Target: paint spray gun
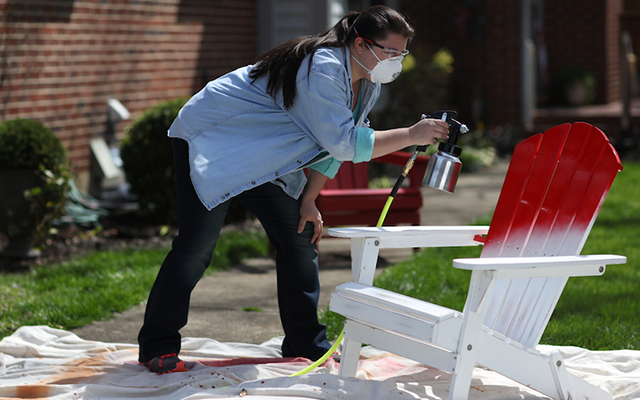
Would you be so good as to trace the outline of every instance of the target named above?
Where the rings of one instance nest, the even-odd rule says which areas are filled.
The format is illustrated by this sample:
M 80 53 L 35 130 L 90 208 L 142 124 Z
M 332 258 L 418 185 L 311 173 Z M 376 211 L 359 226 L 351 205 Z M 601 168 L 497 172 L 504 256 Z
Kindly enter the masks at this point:
M 428 115 L 423 115 L 422 118 L 429 118 L 440 119 L 448 123 L 450 133 L 448 142 L 440 142 L 437 152 L 431 155 L 422 184 L 426 186 L 450 193 L 454 191 L 462 164 L 459 157 L 463 149 L 456 145 L 460 135 L 470 132 L 467 126 L 453 118 L 458 116 L 456 111 L 441 111 Z M 419 146 L 418 151 L 425 151 L 427 146 Z
M 440 111 L 427 115 L 422 114 L 421 119 L 429 118 L 438 119 L 448 122 L 450 134 L 448 142 L 440 142 L 438 151 L 430 157 L 425 176 L 423 180 L 423 185 L 450 193 L 453 193 L 462 164 L 459 159 L 462 149 L 456 144 L 460 135 L 465 134 L 469 131 L 468 127 L 455 119 L 457 111 L 450 111 Z M 382 211 L 376 227 L 381 227 L 389 209 L 396 195 L 404 180 L 413 166 L 420 152 L 426 151 L 428 145 L 418 146 L 407 162 L 401 174 L 396 182 Z

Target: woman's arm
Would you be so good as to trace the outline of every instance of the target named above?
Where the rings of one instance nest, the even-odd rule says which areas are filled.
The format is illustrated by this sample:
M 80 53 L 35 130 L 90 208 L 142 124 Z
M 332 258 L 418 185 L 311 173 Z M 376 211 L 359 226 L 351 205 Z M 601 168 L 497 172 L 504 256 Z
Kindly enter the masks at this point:
M 311 222 L 314 227 L 314 234 L 311 240 L 312 243 L 318 244 L 321 239 L 323 231 L 323 224 L 322 217 L 316 206 L 315 201 L 321 190 L 328 179 L 328 177 L 317 171 L 309 168 L 307 179 L 308 179 L 301 197 L 300 215 L 300 219 L 298 227 L 298 233 L 302 233 L 307 222 Z
M 449 132 L 447 123 L 438 119 L 422 119 L 411 127 L 403 128 L 399 128 L 382 131 L 375 131 L 375 139 L 373 151 L 371 158 L 376 158 L 407 147 L 415 145 L 430 145 L 435 143 L 437 139 L 447 140 Z

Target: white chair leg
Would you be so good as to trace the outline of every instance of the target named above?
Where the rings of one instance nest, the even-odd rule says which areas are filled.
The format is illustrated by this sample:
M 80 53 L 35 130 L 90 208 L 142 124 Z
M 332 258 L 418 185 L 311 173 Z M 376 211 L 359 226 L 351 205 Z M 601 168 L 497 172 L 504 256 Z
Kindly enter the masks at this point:
M 571 381 L 571 385 L 572 389 L 571 398 L 575 400 L 612 400 L 612 395 L 600 388 L 594 386 L 590 384 L 584 380 L 577 377 L 573 375 L 569 374 L 569 378 Z
M 550 367 L 556 381 L 560 400 L 611 400 L 612 396 L 608 393 L 569 373 L 566 369 L 563 357 L 557 352 L 552 352 L 548 360 Z
M 494 284 L 493 276 L 493 272 L 489 271 L 473 271 L 471 278 L 468 296 L 464 308 L 465 319 L 461 330 L 457 352 L 458 356 L 450 389 L 449 400 L 466 400 L 469 395 L 473 371 L 474 370 L 477 350 L 478 340 L 484 315 L 484 309 L 486 305 L 487 293 Z
M 465 362 L 458 364 L 459 369 L 452 376 L 452 381 L 448 400 L 467 400 L 469 395 L 472 376 L 475 365 L 471 358 L 471 362 Z
M 345 338 L 342 345 L 342 351 L 340 363 L 339 374 L 340 376 L 349 377 L 354 377 L 356 376 L 360 353 L 361 343 L 354 340 Z

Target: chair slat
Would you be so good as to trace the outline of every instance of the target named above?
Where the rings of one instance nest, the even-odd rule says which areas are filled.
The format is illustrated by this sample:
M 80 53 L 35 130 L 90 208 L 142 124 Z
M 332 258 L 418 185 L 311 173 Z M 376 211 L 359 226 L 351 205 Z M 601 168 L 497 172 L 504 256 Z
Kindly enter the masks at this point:
M 493 257 L 499 256 L 505 239 L 511 227 L 513 219 L 523 191 L 528 180 L 530 170 L 535 158 L 538 148 L 543 137 L 542 132 L 527 139 L 521 143 L 515 148 L 496 207 L 500 212 L 494 214 L 491 223 L 490 235 L 487 235 L 484 247 L 482 252 L 484 256 Z
M 547 251 L 546 247 L 547 243 L 553 247 L 554 243 L 549 243 L 549 237 L 554 229 L 558 229 L 558 218 L 562 216 L 562 212 L 574 213 L 574 211 L 561 211 L 562 205 L 566 200 L 568 204 L 576 203 L 566 196 L 575 195 L 579 188 L 570 186 L 573 181 L 579 161 L 584 151 L 584 144 L 588 143 L 583 136 L 583 132 L 576 132 L 575 128 L 570 131 L 559 158 L 550 183 L 539 213 L 535 220 L 530 233 L 530 238 L 523 250 L 522 256 L 536 256 L 547 252 L 552 256 L 558 249 Z
M 543 139 L 539 147 L 534 161 L 531 167 L 527 182 L 514 215 L 509 232 L 505 238 L 499 256 L 521 256 L 524 247 L 527 242 L 546 195 L 549 191 L 549 187 L 563 147 L 571 127 L 562 126 L 544 134 Z

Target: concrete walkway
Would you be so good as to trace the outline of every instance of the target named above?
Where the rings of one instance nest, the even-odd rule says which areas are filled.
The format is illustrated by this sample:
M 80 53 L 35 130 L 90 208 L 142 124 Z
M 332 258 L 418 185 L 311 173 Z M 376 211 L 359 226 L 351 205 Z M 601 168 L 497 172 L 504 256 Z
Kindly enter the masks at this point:
M 271 258 L 246 259 L 242 264 L 204 278 L 197 285 L 192 295 L 189 322 L 181 332 L 184 337 L 207 337 L 223 342 L 261 343 L 283 333 L 280 323 L 277 302 L 275 264 Z M 422 214 L 422 225 L 464 225 L 493 211 L 495 207 L 508 165 L 500 164 L 480 172 L 460 175 L 454 195 L 423 187 L 424 204 Z M 329 302 L 329 297 L 337 285 L 352 280 L 350 270 L 349 240 L 344 239 L 324 238 L 320 244 L 320 272 L 321 290 L 320 309 L 324 310 Z M 145 306 L 138 306 L 115 316 L 110 321 L 99 321 L 72 331 L 82 338 L 88 340 L 123 343 L 137 343 L 137 334 L 142 324 Z M 412 253 L 411 249 L 388 249 L 381 252 L 380 267 L 406 260 Z M 244 311 L 249 308 L 263 311 Z

